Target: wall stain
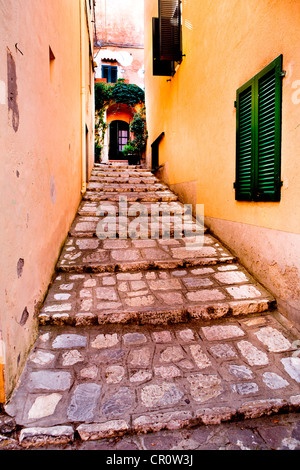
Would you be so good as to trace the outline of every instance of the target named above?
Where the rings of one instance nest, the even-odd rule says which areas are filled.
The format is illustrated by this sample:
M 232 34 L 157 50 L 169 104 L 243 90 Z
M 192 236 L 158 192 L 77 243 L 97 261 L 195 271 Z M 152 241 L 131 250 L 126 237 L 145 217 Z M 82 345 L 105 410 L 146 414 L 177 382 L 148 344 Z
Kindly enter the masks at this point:
M 7 49 L 7 76 L 8 98 L 8 114 L 12 113 L 12 125 L 15 132 L 17 132 L 19 127 L 19 116 L 18 97 L 17 78 L 16 65 L 13 57 L 10 51 Z
M 22 276 L 24 264 L 24 259 L 22 259 L 20 258 L 17 264 L 17 273 L 19 279 Z
M 27 308 L 26 306 L 22 314 L 21 319 L 19 324 L 21 325 L 19 326 L 24 326 L 26 323 L 29 317 L 29 313 L 27 309 Z

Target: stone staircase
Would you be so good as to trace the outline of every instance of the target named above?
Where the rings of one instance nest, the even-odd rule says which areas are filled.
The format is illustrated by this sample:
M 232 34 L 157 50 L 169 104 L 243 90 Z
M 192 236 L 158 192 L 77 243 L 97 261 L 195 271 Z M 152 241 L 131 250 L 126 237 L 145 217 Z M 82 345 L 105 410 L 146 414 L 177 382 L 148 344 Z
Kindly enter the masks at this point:
M 85 194 L 57 264 L 57 271 L 39 316 L 40 335 L 30 356 L 19 385 L 6 409 L 22 429 L 19 436 L 20 444 L 25 447 L 72 442 L 76 439 L 91 440 L 123 435 L 127 433 L 148 432 L 261 416 L 265 414 L 299 409 L 300 399 L 297 390 L 299 379 L 299 364 L 293 358 L 295 337 L 278 322 L 275 299 L 238 263 L 236 258 L 195 219 L 177 197 L 147 169 L 125 165 L 96 164 Z

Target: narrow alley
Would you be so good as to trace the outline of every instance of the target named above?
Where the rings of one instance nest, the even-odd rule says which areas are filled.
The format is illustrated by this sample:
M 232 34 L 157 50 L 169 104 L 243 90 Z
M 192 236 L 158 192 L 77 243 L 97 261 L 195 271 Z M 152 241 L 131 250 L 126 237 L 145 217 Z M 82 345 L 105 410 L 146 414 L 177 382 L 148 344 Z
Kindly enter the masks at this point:
M 179 430 L 243 420 L 299 410 L 299 372 L 296 336 L 284 326 L 274 299 L 204 227 L 200 227 L 204 241 L 203 247 L 190 250 L 186 247 L 197 230 L 195 219 L 187 220 L 189 235 L 177 239 L 171 236 L 175 218 L 184 217 L 184 207 L 170 190 L 145 169 L 126 165 L 95 165 L 90 182 L 61 254 L 54 279 L 39 315 L 40 332 L 17 388 L 5 410 L 18 426 L 18 444 L 24 448 L 68 444 L 146 434 L 166 430 Z M 151 239 L 148 232 L 140 239 L 142 224 L 137 224 L 136 240 L 129 236 L 135 214 L 141 209 L 143 203 L 157 215 L 153 226 L 159 227 L 157 239 Z M 118 199 L 128 201 L 127 239 L 119 238 L 124 222 L 124 209 L 115 206 Z M 116 229 L 116 238 L 99 239 L 99 224 L 112 237 L 112 228 Z M 106 216 L 112 207 L 116 216 L 113 224 L 114 215 Z M 147 221 L 151 227 L 151 214 L 148 210 Z

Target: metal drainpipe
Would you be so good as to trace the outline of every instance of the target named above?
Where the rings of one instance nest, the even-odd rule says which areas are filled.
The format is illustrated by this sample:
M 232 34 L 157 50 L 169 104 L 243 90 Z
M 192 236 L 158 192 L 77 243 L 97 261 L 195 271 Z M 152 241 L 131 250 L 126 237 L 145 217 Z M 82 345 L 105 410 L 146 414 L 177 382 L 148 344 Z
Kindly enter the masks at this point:
M 79 0 L 80 4 L 80 76 L 81 98 L 81 176 L 81 192 L 83 195 L 86 191 L 87 187 L 86 179 L 87 181 L 86 168 L 86 139 L 85 106 L 85 73 L 84 69 L 85 61 L 84 35 L 85 15 L 85 6 L 84 4 L 85 0 Z

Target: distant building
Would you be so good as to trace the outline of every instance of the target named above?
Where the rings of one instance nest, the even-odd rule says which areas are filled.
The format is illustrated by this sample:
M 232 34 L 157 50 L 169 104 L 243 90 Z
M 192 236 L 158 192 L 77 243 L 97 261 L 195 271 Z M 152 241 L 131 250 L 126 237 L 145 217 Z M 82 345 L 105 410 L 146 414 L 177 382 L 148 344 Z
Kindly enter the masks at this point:
M 124 79 L 130 83 L 135 84 L 144 89 L 144 0 L 96 0 L 96 9 L 95 11 L 96 19 L 95 61 L 97 65 L 95 80 L 102 80 L 108 83 L 116 83 L 118 79 Z
M 96 18 L 96 34 L 94 59 L 97 65 L 95 75 L 95 82 L 115 83 L 122 78 L 126 83 L 135 84 L 144 90 L 144 0 L 96 0 L 95 14 Z M 130 123 L 135 111 L 119 104 L 107 108 L 104 118 L 107 122 L 108 128 L 105 134 L 104 145 L 101 157 L 103 163 L 109 160 L 123 160 L 122 150 L 130 138 Z

